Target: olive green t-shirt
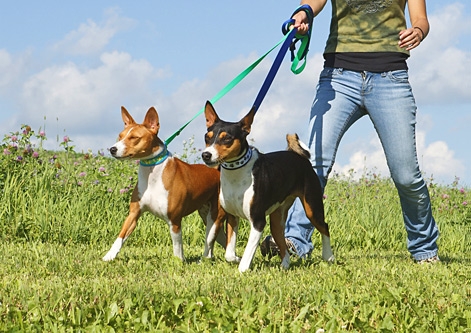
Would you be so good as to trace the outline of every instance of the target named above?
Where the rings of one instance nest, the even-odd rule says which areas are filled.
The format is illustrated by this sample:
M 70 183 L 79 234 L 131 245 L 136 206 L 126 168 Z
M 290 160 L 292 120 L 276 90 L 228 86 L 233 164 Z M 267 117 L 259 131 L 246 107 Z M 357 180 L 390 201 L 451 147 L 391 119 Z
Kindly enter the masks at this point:
M 409 52 L 398 46 L 399 36 L 399 32 L 406 28 L 405 10 L 406 0 L 331 0 L 332 4 L 332 17 L 329 36 L 326 45 L 324 53 L 361 52 L 398 52 L 409 54 Z

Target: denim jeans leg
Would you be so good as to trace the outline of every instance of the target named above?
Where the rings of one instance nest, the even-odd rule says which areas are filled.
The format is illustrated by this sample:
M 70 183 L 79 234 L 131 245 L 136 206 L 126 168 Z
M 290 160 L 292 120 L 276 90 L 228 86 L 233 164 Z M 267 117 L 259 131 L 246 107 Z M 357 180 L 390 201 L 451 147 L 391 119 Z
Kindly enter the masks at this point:
M 321 72 L 315 98 L 311 109 L 308 144 L 311 152 L 311 163 L 319 178 L 323 190 L 326 184 L 328 175 L 332 168 L 340 139 L 352 124 L 364 115 L 364 110 L 360 109 L 359 91 L 350 87 L 361 87 L 361 76 L 357 73 L 345 72 L 341 69 L 326 68 Z M 299 256 L 303 257 L 309 255 L 313 248 L 311 238 L 314 228 L 304 213 L 303 207 L 299 199 L 296 199 L 288 214 L 285 231 L 285 235 L 294 245 Z
M 404 222 L 407 233 L 407 247 L 415 260 L 427 259 L 437 254 L 438 250 L 436 242 L 439 234 L 437 226 L 432 214 L 429 192 L 420 171 L 417 157 L 415 133 L 416 117 L 416 105 L 408 79 L 407 70 L 384 73 L 369 73 L 366 80 L 373 87 L 369 93 L 365 95 L 365 106 L 378 134 L 383 147 L 390 172 L 398 192 L 403 213 Z

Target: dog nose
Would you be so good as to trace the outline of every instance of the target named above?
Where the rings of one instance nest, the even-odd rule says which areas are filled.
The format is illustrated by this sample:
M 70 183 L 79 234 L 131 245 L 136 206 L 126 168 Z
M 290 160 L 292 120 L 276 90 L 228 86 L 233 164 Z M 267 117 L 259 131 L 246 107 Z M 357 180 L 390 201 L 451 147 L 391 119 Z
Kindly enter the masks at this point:
M 111 154 L 112 155 L 114 156 L 117 152 L 118 149 L 114 146 L 109 149 L 109 150 Z
M 202 153 L 202 157 L 203 161 L 210 161 L 212 156 L 213 155 L 209 152 L 206 151 Z

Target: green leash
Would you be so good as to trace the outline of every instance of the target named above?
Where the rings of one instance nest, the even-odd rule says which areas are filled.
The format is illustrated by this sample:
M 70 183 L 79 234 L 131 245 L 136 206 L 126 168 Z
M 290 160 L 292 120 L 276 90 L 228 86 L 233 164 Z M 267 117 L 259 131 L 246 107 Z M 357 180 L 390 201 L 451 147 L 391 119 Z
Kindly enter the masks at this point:
M 288 35 L 285 35 L 280 42 L 279 42 L 242 72 L 217 93 L 217 95 L 210 100 L 211 103 L 215 103 L 220 99 L 239 83 L 270 53 L 279 45 L 284 42 Z M 181 132 L 185 128 L 197 117 L 205 111 L 203 106 L 202 109 L 192 118 L 173 134 L 164 141 L 166 145 L 170 144 Z
M 282 29 L 284 36 L 281 40 L 257 60 L 248 67 L 230 82 L 209 101 L 213 104 L 225 95 L 249 74 L 265 57 L 281 44 L 283 43 L 282 49 L 280 51 L 274 64 L 270 70 L 269 75 L 270 77 L 266 79 L 259 94 L 256 99 L 256 108 L 258 108 L 266 93 L 275 75 L 277 70 L 281 63 L 283 54 L 285 52 L 285 42 L 289 36 L 291 39 L 295 35 L 296 39 L 291 42 L 290 51 L 291 49 L 291 59 L 292 63 L 291 70 L 294 74 L 298 74 L 302 72 L 306 64 L 306 60 L 309 47 L 310 38 L 313 20 L 313 14 L 311 8 L 307 5 L 302 5 L 296 9 L 293 15 L 297 12 L 302 10 L 306 12 L 309 18 L 310 24 L 309 34 L 303 35 L 296 35 L 296 31 L 290 30 L 290 26 L 295 22 L 292 18 L 283 24 Z M 167 146 L 197 117 L 204 112 L 204 106 L 193 117 L 168 138 L 164 142 L 166 146 Z M 299 50 L 295 53 L 295 45 L 297 41 L 302 41 Z M 304 62 L 299 66 L 299 62 L 304 58 Z

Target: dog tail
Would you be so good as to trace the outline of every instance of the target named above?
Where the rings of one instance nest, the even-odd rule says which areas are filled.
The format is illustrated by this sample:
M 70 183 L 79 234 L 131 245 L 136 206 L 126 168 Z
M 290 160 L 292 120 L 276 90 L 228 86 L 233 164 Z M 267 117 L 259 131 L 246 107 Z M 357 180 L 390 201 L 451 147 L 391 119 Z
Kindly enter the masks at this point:
M 296 134 L 287 134 L 286 138 L 288 145 L 287 150 L 293 151 L 294 152 L 301 156 L 307 158 L 305 159 L 310 159 L 310 153 L 307 146 L 299 140 L 298 134 L 294 133 Z

